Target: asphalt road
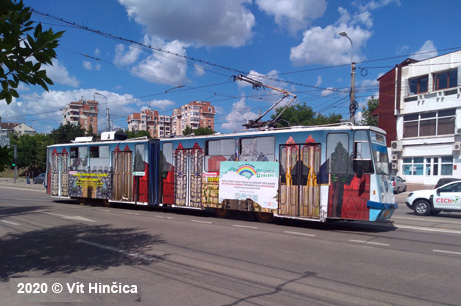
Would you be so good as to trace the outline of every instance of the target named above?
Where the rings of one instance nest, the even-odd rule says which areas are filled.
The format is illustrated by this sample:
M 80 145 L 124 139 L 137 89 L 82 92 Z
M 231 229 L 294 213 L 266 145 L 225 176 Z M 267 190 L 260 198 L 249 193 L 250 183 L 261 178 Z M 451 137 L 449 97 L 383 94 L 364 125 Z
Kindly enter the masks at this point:
M 68 201 L 54 202 L 41 190 L 31 190 L 0 186 L 0 296 L 2 305 L 25 305 L 31 302 L 76 302 L 89 301 L 96 305 L 134 301 L 134 305 L 321 305 L 461 305 L 461 214 L 441 214 L 435 217 L 416 217 L 399 199 L 406 194 L 397 195 L 397 201 L 401 204 L 391 223 L 381 224 L 362 222 L 339 222 L 328 224 L 293 221 L 279 221 L 269 224 L 258 223 L 247 216 L 234 216 L 229 219 L 219 219 L 206 212 L 165 211 L 157 209 L 110 208 L 83 206 Z M 54 294 L 49 290 L 45 293 L 18 293 L 18 282 L 26 283 L 28 280 L 48 285 L 66 282 L 82 289 L 83 293 Z M 135 284 L 140 291 L 136 294 L 89 294 L 90 283 Z

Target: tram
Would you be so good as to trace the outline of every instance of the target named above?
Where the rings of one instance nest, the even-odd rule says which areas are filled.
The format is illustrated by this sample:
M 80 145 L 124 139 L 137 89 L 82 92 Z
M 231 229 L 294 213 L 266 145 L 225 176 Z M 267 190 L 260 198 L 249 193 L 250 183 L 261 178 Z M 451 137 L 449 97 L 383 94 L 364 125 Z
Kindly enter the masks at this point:
M 390 181 L 390 170 L 384 130 L 376 127 L 354 126 L 347 124 L 325 126 L 274 128 L 201 136 L 186 136 L 157 139 L 138 138 L 134 139 L 121 139 L 117 133 L 104 132 L 98 142 L 86 137 L 77 139 L 73 143 L 52 145 L 47 147 L 47 193 L 54 198 L 77 198 L 81 204 L 100 202 L 108 206 L 116 202 L 137 205 L 165 206 L 192 209 L 214 209 L 218 216 L 223 217 L 230 211 L 242 211 L 254 214 L 259 221 L 268 222 L 274 217 L 299 219 L 322 222 L 329 220 L 353 220 L 382 221 L 390 218 L 397 207 Z

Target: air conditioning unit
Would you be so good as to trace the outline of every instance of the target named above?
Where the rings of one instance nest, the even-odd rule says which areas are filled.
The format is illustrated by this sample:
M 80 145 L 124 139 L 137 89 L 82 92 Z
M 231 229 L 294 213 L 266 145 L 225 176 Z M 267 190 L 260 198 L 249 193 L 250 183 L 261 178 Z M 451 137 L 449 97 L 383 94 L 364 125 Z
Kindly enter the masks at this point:
M 452 150 L 455 151 L 460 151 L 461 149 L 461 142 L 455 142 L 452 147 Z
M 398 160 L 398 155 L 396 154 L 392 154 L 391 157 L 392 160 L 394 161 Z
M 391 144 L 391 150 L 394 151 L 402 151 L 402 142 L 400 141 L 392 141 Z
M 397 169 L 397 163 L 392 163 L 392 169 L 395 169 L 393 170 Z

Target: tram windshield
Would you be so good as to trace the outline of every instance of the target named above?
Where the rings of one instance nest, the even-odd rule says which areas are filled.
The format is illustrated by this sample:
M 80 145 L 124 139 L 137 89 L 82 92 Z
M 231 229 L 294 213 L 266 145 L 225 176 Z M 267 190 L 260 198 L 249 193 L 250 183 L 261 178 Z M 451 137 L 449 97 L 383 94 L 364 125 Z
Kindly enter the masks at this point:
M 385 136 L 381 134 L 372 132 L 371 134 L 372 142 L 372 147 L 373 157 L 376 169 L 376 173 L 379 175 L 389 175 L 390 173 L 389 160 L 388 156 L 387 151 Z

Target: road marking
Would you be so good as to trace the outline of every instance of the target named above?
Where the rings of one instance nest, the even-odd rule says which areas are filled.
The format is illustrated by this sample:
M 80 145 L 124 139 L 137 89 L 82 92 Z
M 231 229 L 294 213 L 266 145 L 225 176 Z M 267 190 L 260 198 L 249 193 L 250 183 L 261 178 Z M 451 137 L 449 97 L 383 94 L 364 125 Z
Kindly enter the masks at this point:
M 249 226 L 237 225 L 233 225 L 231 226 L 239 228 L 254 229 L 258 229 L 258 227 Z
M 165 219 L 169 219 L 169 220 L 173 219 L 173 217 L 169 217 L 159 216 L 153 216 L 156 218 Z
M 125 214 L 132 215 L 139 215 L 139 213 L 128 212 L 124 212 Z
M 42 212 L 45 214 L 56 216 L 57 216 L 64 219 L 73 220 L 89 222 L 97 222 L 95 221 L 84 217 L 78 216 L 68 216 L 60 214 L 53 213 L 47 212 Z
M 423 227 L 410 226 L 400 225 L 396 225 L 397 228 L 406 229 L 411 229 L 425 231 L 435 232 L 448 233 L 457 234 L 461 234 L 461 231 L 457 230 L 439 229 L 435 228 Z
M 137 253 L 133 253 L 124 251 L 123 250 L 108 246 L 96 243 L 95 243 L 81 239 L 78 239 L 77 242 L 83 243 L 89 245 L 100 248 L 116 252 L 126 255 L 134 257 L 152 261 L 156 260 L 155 258 L 141 254 Z
M 414 217 L 416 218 L 412 218 L 396 217 L 392 216 L 392 219 L 404 220 L 411 221 L 417 221 L 422 220 L 416 216 Z M 437 223 L 441 223 L 454 224 L 458 225 L 461 223 L 459 222 L 448 221 L 440 220 L 436 220 L 432 218 L 431 217 L 430 221 L 433 221 Z
M 106 212 L 111 212 L 111 210 L 106 209 L 108 210 L 104 209 L 96 209 L 97 211 Z
M 450 254 L 461 255 L 461 252 L 457 252 L 451 251 L 440 250 L 434 249 L 433 252 L 444 253 Z
M 4 220 L 0 220 L 2 222 L 7 224 L 19 226 L 20 224 L 13 222 Z
M 374 245 L 385 246 L 390 246 L 390 244 L 381 243 L 369 241 L 357 240 L 351 239 L 348 241 L 352 242 L 368 244 Z
M 211 221 L 207 221 L 195 220 L 191 220 L 191 222 L 199 223 L 206 224 L 212 224 L 212 222 Z
M 298 235 L 312 237 L 316 237 L 316 235 L 314 234 L 310 234 L 298 232 L 289 231 L 285 231 L 283 232 L 289 234 Z

